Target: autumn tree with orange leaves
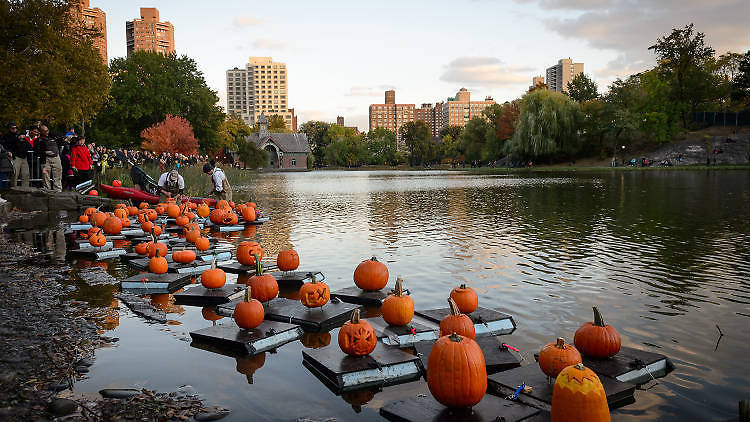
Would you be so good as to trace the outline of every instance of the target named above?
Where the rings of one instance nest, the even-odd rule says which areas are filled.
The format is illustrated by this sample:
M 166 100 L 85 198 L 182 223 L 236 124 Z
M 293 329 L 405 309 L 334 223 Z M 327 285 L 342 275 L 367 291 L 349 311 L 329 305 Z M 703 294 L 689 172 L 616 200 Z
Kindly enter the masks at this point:
M 171 153 L 180 153 L 186 155 L 196 154 L 198 147 L 198 139 L 195 137 L 192 126 L 189 121 L 180 117 L 168 114 L 163 121 L 143 130 L 140 135 L 144 140 L 141 148 L 158 153 L 166 152 Z

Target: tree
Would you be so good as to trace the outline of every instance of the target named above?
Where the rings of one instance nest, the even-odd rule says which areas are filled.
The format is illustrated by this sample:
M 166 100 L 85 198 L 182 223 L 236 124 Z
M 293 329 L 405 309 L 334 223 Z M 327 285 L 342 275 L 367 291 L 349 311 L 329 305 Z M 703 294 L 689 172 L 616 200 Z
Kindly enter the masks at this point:
M 331 125 L 332 124 L 320 121 L 309 121 L 302 124 L 299 129 L 299 132 L 306 134 L 309 146 L 314 159 L 314 166 L 319 167 L 326 165 L 326 147 L 330 144 L 331 140 L 327 133 Z
M 744 55 L 738 64 L 738 72 L 732 83 L 733 89 L 732 98 L 745 106 L 750 105 L 750 49 Z
M 334 138 L 331 143 L 326 149 L 326 157 L 329 163 L 342 166 L 350 167 L 362 165 L 367 161 L 368 153 L 367 147 L 364 143 L 361 136 Z
M 512 138 L 516 128 L 520 114 L 520 107 L 518 101 L 514 100 L 515 101 L 503 103 L 503 108 L 496 126 L 497 136 L 500 141 L 506 141 Z
M 408 122 L 400 127 L 399 131 L 409 153 L 409 163 L 413 166 L 418 166 L 428 162 L 434 161 L 437 157 L 438 148 L 436 144 L 433 140 L 429 126 L 422 120 L 414 122 Z
M 484 118 L 476 117 L 468 121 L 465 126 L 458 139 L 458 148 L 463 154 L 467 160 L 472 161 L 482 160 L 485 152 L 486 146 L 488 140 L 496 139 L 493 126 Z
M 290 132 L 290 131 L 283 116 L 276 114 L 272 114 L 268 119 L 268 126 L 269 132 L 274 133 L 286 133 Z
M 439 131 L 439 138 L 443 138 L 447 135 L 451 135 L 452 139 L 457 140 L 463 130 L 463 126 L 452 125 L 451 126 L 447 126 L 443 128 Z
M 247 136 L 257 131 L 257 129 L 252 128 L 245 123 L 242 119 L 236 116 L 226 116 L 225 120 L 220 124 L 218 134 L 220 141 L 219 145 L 223 148 L 227 148 L 237 150 L 241 143 L 244 143 Z
M 93 40 L 100 35 L 96 30 L 87 29 L 76 21 L 67 2 L 51 0 L 12 0 L 0 2 L 0 55 L 0 95 L 3 100 L 0 104 L 0 115 L 5 121 L 14 120 L 18 122 L 40 120 L 59 126 L 87 121 L 95 116 L 105 102 L 110 89 L 110 79 L 99 52 L 93 46 Z
M 194 137 L 193 129 L 189 122 L 185 119 L 175 116 L 167 115 L 165 120 L 153 126 L 143 130 L 139 136 L 144 139 L 142 144 L 142 148 L 157 153 L 178 153 L 186 155 L 192 155 L 197 153 L 198 145 L 198 140 Z
M 391 130 L 384 128 L 376 128 L 367 133 L 367 146 L 369 153 L 369 164 L 383 165 L 384 164 L 396 165 L 401 160 L 396 149 L 396 134 Z
M 261 150 L 252 140 L 243 140 L 237 143 L 237 149 L 239 158 L 243 163 L 245 168 L 256 169 L 264 166 L 268 161 L 268 155 L 267 151 Z
M 169 114 L 187 119 L 193 126 L 195 134 L 199 141 L 201 150 L 205 152 L 214 152 L 220 150 L 221 142 L 218 133 L 219 126 L 224 119 L 224 114 L 217 105 L 218 98 L 215 92 L 208 88 L 202 73 L 198 70 L 196 62 L 187 56 L 165 55 L 153 52 L 138 51 L 125 58 L 114 58 L 110 66 L 110 74 L 113 81 L 110 101 L 93 124 L 98 141 L 115 145 L 132 146 L 142 130 L 164 119 Z
M 560 154 L 572 154 L 578 151 L 580 144 L 578 134 L 581 119 L 580 106 L 562 93 L 545 90 L 535 90 L 526 94 L 521 100 L 521 110 L 518 127 L 510 143 L 506 145 L 506 151 L 526 157 L 547 157 Z
M 583 73 L 579 73 L 568 83 L 567 87 L 570 98 L 580 103 L 596 99 L 599 95 L 596 83 L 587 75 Z
M 458 141 L 452 138 L 451 134 L 446 134 L 441 140 L 439 149 L 443 162 L 447 161 L 452 163 L 465 160 L 465 158 L 460 152 L 458 148 Z

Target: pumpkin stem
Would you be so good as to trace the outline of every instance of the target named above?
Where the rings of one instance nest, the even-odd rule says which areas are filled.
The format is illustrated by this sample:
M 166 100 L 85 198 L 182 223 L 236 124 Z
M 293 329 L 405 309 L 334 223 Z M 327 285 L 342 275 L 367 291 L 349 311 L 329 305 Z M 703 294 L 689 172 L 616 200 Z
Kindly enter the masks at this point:
M 250 302 L 252 299 L 251 291 L 251 287 L 249 284 L 246 288 L 245 295 L 245 302 Z
M 565 342 L 564 338 L 560 337 L 558 337 L 556 341 L 556 345 L 555 346 L 560 349 L 564 349 L 565 347 Z
M 352 314 L 351 321 L 352 324 L 358 324 L 360 320 L 360 311 L 359 309 L 355 309 Z
M 215 252 L 214 255 L 211 265 L 211 269 L 215 269 L 216 268 L 216 264 L 217 256 Z
M 378 261 L 376 257 L 374 255 L 371 259 L 371 261 L 376 261 L 377 262 Z
M 256 266 L 256 276 L 260 276 L 263 274 L 262 265 L 260 259 L 256 253 L 254 253 L 253 256 L 255 260 Z
M 453 332 L 449 337 L 450 340 L 454 342 L 461 342 L 463 338 L 455 332 Z
M 310 273 L 311 281 L 312 284 L 316 284 L 317 282 L 315 275 L 316 274 Z
M 605 324 L 602 316 L 600 312 L 596 306 L 593 307 L 594 317 L 594 321 L 593 325 L 602 327 L 606 325 Z
M 396 297 L 401 297 L 403 293 L 403 289 L 402 285 L 403 281 L 401 277 L 399 276 L 396 281 L 394 293 Z
M 577 363 L 574 367 L 579 370 L 584 370 L 585 368 L 583 364 L 581 363 Z
M 458 307 L 458 306 L 455 301 L 451 298 L 448 298 L 449 308 L 450 306 L 451 315 L 455 315 L 453 316 L 459 315 L 462 313 L 461 312 Z

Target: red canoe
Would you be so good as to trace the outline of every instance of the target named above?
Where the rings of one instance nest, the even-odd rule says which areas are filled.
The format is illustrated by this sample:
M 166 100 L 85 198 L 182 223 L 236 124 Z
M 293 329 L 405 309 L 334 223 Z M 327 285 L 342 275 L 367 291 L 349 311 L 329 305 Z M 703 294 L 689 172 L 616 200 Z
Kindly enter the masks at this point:
M 160 198 L 158 195 L 154 195 L 140 189 L 124 187 L 116 187 L 104 184 L 100 184 L 99 186 L 102 192 L 111 198 L 129 200 L 131 200 L 135 203 L 144 202 L 155 204 L 160 202 Z M 199 203 L 207 202 L 209 206 L 214 207 L 217 199 L 209 198 L 190 197 L 190 202 Z

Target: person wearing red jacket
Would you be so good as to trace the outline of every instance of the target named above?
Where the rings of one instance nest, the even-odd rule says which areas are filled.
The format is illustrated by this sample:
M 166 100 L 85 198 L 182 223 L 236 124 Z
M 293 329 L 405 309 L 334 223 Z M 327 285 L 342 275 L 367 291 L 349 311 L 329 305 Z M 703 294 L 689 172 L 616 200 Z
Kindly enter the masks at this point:
M 85 144 L 85 138 L 81 136 L 74 140 L 74 145 L 71 149 L 70 154 L 70 166 L 76 176 L 75 183 L 77 185 L 91 179 L 91 173 L 93 162 L 88 148 Z

